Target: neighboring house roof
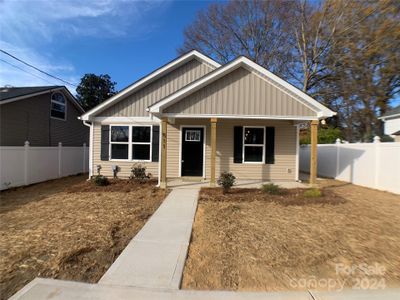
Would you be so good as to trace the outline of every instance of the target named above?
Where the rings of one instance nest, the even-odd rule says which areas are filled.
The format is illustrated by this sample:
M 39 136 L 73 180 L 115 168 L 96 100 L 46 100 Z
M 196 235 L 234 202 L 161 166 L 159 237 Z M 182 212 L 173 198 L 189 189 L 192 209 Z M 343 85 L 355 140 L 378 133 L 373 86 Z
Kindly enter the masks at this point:
M 152 113 L 162 113 L 164 108 L 168 107 L 189 95 L 230 73 L 240 67 L 244 67 L 261 75 L 264 79 L 268 81 L 285 92 L 290 93 L 295 96 L 296 100 L 307 106 L 315 112 L 318 118 L 324 118 L 331 117 L 337 113 L 332 111 L 308 95 L 264 68 L 244 56 L 241 56 L 229 63 L 211 72 L 165 98 L 148 107 L 148 111 Z
M 392 135 L 397 135 L 395 136 L 400 135 L 400 129 L 399 131 L 392 133 Z
M 193 50 L 185 54 L 184 54 L 154 71 L 148 75 L 138 80 L 121 91 L 117 94 L 110 98 L 106 101 L 87 112 L 83 115 L 81 117 L 82 120 L 89 120 L 93 116 L 101 112 L 123 99 L 127 96 L 137 91 L 142 88 L 161 77 L 171 72 L 180 66 L 193 59 L 197 59 L 204 62 L 208 64 L 214 68 L 220 67 L 220 64 L 210 58 L 195 50 Z
M 400 117 L 400 105 L 388 111 L 383 115 L 378 119 L 381 119 L 384 121 L 387 118 L 391 118 Z
M 77 108 L 81 113 L 85 112 L 76 99 L 69 91 L 65 86 L 35 86 L 31 87 L 0 87 L 0 105 L 6 104 L 12 102 L 48 93 L 56 91 L 63 91 L 67 95 L 70 100 Z

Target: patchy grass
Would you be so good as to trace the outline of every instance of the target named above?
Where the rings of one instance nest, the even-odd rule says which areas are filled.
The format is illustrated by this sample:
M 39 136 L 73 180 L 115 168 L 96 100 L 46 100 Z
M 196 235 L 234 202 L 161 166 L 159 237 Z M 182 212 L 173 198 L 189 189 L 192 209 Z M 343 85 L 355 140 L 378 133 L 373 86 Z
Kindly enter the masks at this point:
M 342 274 L 336 274 L 336 264 L 347 266 L 363 264 L 373 265 L 377 263 L 387 268 L 382 276 L 368 278 L 383 279 L 386 286 L 400 286 L 400 196 L 330 180 L 325 180 L 322 185 L 322 194 L 315 197 L 306 197 L 302 189 L 289 189 L 285 195 L 271 195 L 255 189 L 234 189 L 227 196 L 215 189 L 202 189 L 193 229 L 191 242 L 184 272 L 182 288 L 189 289 L 244 290 L 272 291 L 305 289 L 305 287 L 291 285 L 291 278 L 296 283 L 300 279 L 332 279 L 341 284 L 346 281 L 345 286 L 352 287 L 356 284 L 356 279 L 367 275 L 358 273 L 350 278 Z M 316 289 L 325 289 L 318 285 Z
M 6 299 L 37 276 L 89 282 L 97 282 L 126 246 L 133 236 L 140 230 L 147 220 L 159 206 L 166 195 L 164 191 L 157 189 L 154 182 L 140 184 L 129 181 L 119 181 L 111 180 L 108 186 L 97 186 L 87 181 L 85 176 L 74 176 L 7 191 L 1 192 L 0 217 L 1 222 L 0 247 L 0 281 L 1 299 Z

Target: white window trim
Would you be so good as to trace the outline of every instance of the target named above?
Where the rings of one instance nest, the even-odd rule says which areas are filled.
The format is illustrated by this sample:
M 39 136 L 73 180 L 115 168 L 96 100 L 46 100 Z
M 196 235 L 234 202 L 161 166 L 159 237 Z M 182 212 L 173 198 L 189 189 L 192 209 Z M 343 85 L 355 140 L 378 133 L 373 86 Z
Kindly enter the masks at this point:
M 261 126 L 243 126 L 242 141 L 242 163 L 245 164 L 265 164 L 265 150 L 266 132 L 265 127 Z M 258 128 L 263 129 L 263 144 L 245 144 L 245 134 L 246 128 Z M 253 161 L 246 161 L 245 158 L 245 148 L 246 146 L 257 147 L 262 147 L 263 151 L 262 152 L 262 160 L 260 161 L 255 162 Z
M 152 155 L 153 133 L 153 125 L 138 125 L 116 124 L 110 124 L 109 127 L 110 132 L 109 137 L 109 161 L 135 162 L 152 162 Z M 150 142 L 133 142 L 132 139 L 132 127 L 149 127 L 150 129 Z M 118 126 L 128 127 L 128 142 L 112 142 L 111 139 L 112 133 L 111 135 L 112 127 L 120 127 Z M 133 145 L 140 145 L 138 144 L 146 145 L 150 145 L 150 153 L 149 160 L 137 159 L 133 159 L 133 155 L 132 148 Z M 112 159 L 112 144 L 127 144 L 128 146 L 128 159 Z
M 63 93 L 56 91 L 51 94 L 50 109 L 50 118 L 58 120 L 66 121 L 67 119 L 67 100 Z M 64 118 L 60 118 L 52 116 L 51 114 L 52 108 L 52 104 L 53 102 L 60 105 L 63 105 L 65 108 L 64 114 Z M 53 100 L 53 95 L 58 93 L 62 95 L 64 99 L 64 103 Z

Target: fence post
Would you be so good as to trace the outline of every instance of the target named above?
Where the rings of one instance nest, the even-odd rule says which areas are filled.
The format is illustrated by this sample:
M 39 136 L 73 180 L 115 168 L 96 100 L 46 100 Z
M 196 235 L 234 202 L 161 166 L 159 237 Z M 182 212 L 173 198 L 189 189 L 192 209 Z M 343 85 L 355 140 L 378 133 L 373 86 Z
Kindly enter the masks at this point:
M 338 137 L 336 140 L 336 169 L 335 178 L 336 180 L 339 175 L 340 159 L 340 149 L 341 141 Z
M 373 141 L 375 148 L 375 167 L 374 165 L 375 170 L 374 174 L 375 174 L 374 180 L 374 184 L 375 188 L 379 188 L 379 177 L 380 159 L 380 138 L 379 136 L 375 136 L 373 139 Z
M 86 143 L 83 143 L 83 173 L 87 172 L 86 171 Z
M 25 185 L 29 185 L 29 179 L 30 181 L 29 174 L 29 149 L 30 145 L 29 141 L 25 141 L 24 146 L 24 183 Z
M 58 145 L 58 176 L 59 178 L 62 177 L 62 142 L 59 142 Z

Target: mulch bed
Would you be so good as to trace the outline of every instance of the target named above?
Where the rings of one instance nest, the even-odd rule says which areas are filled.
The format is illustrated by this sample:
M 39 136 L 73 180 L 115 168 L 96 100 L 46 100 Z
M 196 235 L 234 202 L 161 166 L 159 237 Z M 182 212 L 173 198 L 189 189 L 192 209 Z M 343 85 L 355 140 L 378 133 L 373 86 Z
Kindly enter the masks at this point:
M 385 268 L 385 275 L 367 278 L 383 279 L 385 286 L 400 286 L 400 196 L 388 193 L 328 180 L 323 183 L 323 197 L 305 198 L 301 189 L 287 190 L 285 195 L 270 195 L 256 189 L 233 189 L 229 194 L 223 195 L 221 189 L 202 188 L 192 233 L 192 238 L 185 267 L 182 285 L 184 289 L 271 291 L 296 290 L 305 290 L 308 286 L 292 285 L 302 279 L 334 279 L 338 285 L 344 282 L 345 287 L 354 287 L 357 279 L 364 278 L 358 273 L 350 278 L 336 272 L 336 263 L 351 266 L 362 264 L 373 265 L 377 263 Z M 317 285 L 316 289 L 328 289 Z M 337 285 L 333 289 L 341 287 Z
M 95 186 L 83 176 L 74 176 L 7 191 L 1 193 L 0 216 L 0 281 L 1 299 L 6 299 L 37 276 L 96 283 L 132 239 L 158 207 L 166 196 L 166 192 L 155 187 L 154 181 L 143 184 L 125 180 L 112 180 L 109 186 Z

